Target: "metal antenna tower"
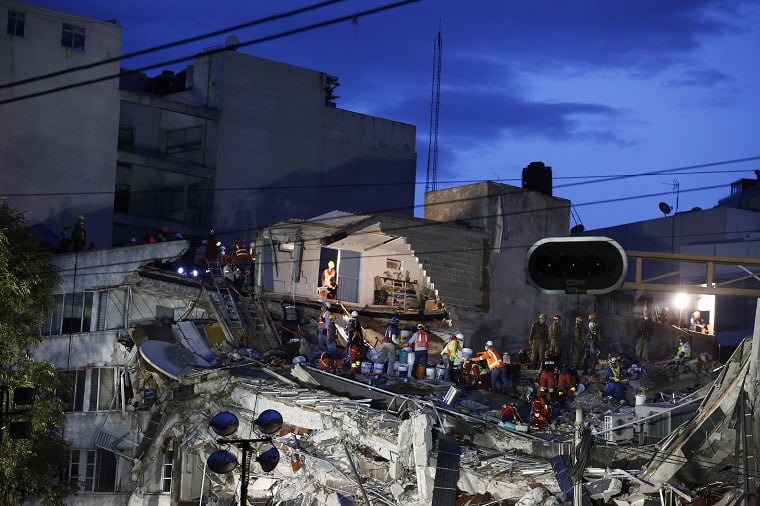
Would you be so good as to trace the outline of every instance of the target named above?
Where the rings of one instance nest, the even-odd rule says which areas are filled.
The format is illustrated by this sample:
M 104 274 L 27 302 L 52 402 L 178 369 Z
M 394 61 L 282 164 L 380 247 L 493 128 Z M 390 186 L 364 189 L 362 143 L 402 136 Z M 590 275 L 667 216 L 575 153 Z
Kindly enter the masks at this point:
M 432 93 L 428 153 L 427 164 L 427 175 L 425 191 L 435 191 L 437 187 L 438 138 L 439 108 L 440 110 L 440 86 L 441 64 L 442 42 L 440 29 L 434 41 L 434 53 L 433 72 Z

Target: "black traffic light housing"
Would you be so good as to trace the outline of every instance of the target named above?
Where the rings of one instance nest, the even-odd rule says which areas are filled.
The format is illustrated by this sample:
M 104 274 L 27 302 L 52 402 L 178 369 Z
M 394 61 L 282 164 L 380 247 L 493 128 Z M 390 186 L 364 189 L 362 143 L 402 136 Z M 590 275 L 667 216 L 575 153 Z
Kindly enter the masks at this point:
M 544 293 L 553 294 L 601 294 L 613 291 L 620 287 L 627 273 L 627 258 L 624 251 L 618 243 L 607 237 L 590 236 L 592 237 L 552 237 L 539 240 L 529 249 L 526 259 L 526 275 L 529 282 Z

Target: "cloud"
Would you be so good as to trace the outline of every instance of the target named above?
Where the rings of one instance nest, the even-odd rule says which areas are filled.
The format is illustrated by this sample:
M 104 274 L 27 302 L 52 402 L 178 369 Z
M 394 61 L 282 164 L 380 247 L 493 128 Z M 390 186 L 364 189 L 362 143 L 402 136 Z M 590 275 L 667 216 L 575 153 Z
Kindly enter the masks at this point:
M 722 85 L 735 83 L 735 79 L 731 76 L 717 69 L 703 69 L 701 70 L 688 70 L 684 71 L 667 83 L 671 86 L 682 87 L 699 87 L 712 88 Z

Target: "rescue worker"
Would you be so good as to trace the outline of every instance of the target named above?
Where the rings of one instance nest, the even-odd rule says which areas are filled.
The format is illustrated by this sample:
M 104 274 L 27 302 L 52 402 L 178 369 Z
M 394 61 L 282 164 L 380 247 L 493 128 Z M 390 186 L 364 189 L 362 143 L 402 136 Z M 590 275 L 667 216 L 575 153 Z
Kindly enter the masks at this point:
M 619 360 L 615 356 L 609 359 L 609 366 L 606 373 L 607 384 L 601 396 L 608 402 L 613 400 L 621 401 L 625 401 L 625 395 L 629 379 L 625 370 L 621 368 Z
M 489 390 L 493 392 L 498 392 L 498 382 L 501 381 L 502 385 L 501 392 L 512 392 L 514 388 L 512 380 L 508 377 L 506 363 L 509 363 L 509 354 L 502 360 L 502 356 L 494 346 L 492 341 L 490 340 L 485 343 L 485 351 L 481 352 L 472 359 L 474 361 L 480 361 L 485 360 L 490 371 L 490 386 Z
M 331 313 L 328 320 L 326 327 L 326 333 L 327 349 L 328 353 L 334 357 L 336 356 L 337 348 L 337 338 L 336 315 Z
M 513 403 L 503 405 L 500 415 L 500 418 L 503 423 L 510 423 L 514 424 L 523 423 L 523 421 L 521 418 L 517 409 L 517 405 L 513 401 Z
M 346 357 L 349 364 L 350 362 L 351 373 L 354 374 L 360 371 L 361 361 L 365 359 L 366 353 L 363 337 L 360 330 L 361 326 L 356 318 L 350 318 L 346 324 L 347 345 L 346 350 Z
M 539 395 L 543 397 L 548 403 L 553 401 L 556 383 L 555 377 L 557 365 L 554 357 L 548 349 L 544 354 L 544 358 L 540 366 L 539 389 Z
M 417 326 L 417 330 L 408 342 L 414 351 L 415 355 L 413 367 L 413 377 L 420 377 L 418 369 L 421 365 L 423 368 L 427 368 L 428 362 L 428 349 L 429 335 L 425 328 L 424 324 L 420 323 Z M 424 377 L 424 370 L 422 373 L 422 377 Z
M 295 304 L 285 298 L 281 299 L 281 322 L 282 328 L 280 332 L 283 345 L 293 337 L 298 337 L 297 333 L 299 329 L 299 319 L 297 309 Z
M 87 237 L 85 228 L 84 223 L 84 216 L 80 215 L 77 222 L 74 227 L 71 235 L 72 247 L 73 251 L 83 251 L 87 243 Z
M 532 401 L 531 410 L 531 416 L 530 425 L 536 427 L 543 427 L 549 424 L 551 420 L 551 409 L 542 396 L 538 396 Z
M 642 362 L 648 361 L 649 355 L 649 343 L 654 331 L 654 321 L 649 317 L 648 310 L 645 309 L 637 330 L 637 337 L 635 349 L 637 359 Z
M 591 313 L 588 317 L 588 330 L 582 363 L 583 361 L 584 374 L 593 374 L 596 370 L 597 362 L 598 364 L 599 347 L 601 343 L 602 333 L 601 323 L 597 322 L 597 317 L 595 313 Z
M 317 321 L 317 329 L 319 349 L 322 351 L 327 351 L 328 344 L 327 335 L 327 328 L 331 314 L 331 306 L 329 302 L 324 302 L 322 305 L 322 310 L 319 315 Z
M 578 379 L 576 375 L 576 371 L 570 367 L 565 367 L 559 372 L 557 390 L 560 404 L 564 404 L 568 401 L 572 401 L 576 393 L 578 386 Z
M 337 287 L 337 273 L 334 260 L 330 260 L 327 267 L 322 271 L 322 277 L 321 286 L 327 288 L 327 292 L 326 297 L 332 299 L 336 299 Z
M 71 245 L 71 240 L 69 236 L 69 232 L 68 231 L 70 227 L 68 224 L 64 224 L 60 233 L 59 234 L 59 245 L 58 252 L 66 252 L 70 249 Z
M 675 361 L 678 365 L 679 364 L 691 359 L 691 346 L 686 335 L 682 334 L 679 337 L 679 345 L 676 352 Z
M 251 258 L 246 245 L 242 241 L 240 237 L 236 237 L 234 242 L 233 261 L 241 271 L 241 282 L 244 288 L 245 287 L 251 284 Z
M 462 344 L 464 336 L 460 333 L 450 336 L 450 341 L 445 345 L 441 351 L 441 355 L 444 368 L 444 374 L 442 379 L 447 380 L 452 378 L 452 373 L 456 365 L 458 365 L 462 357 Z
M 542 313 L 538 315 L 538 320 L 531 325 L 529 339 L 529 343 L 531 347 L 531 354 L 530 369 L 538 369 L 542 357 L 546 349 L 548 336 L 548 327 L 546 323 L 546 315 Z
M 577 369 L 582 369 L 582 361 L 585 349 L 587 334 L 586 328 L 583 324 L 583 319 L 581 316 L 577 316 L 575 320 L 575 324 L 573 332 L 574 338 L 572 354 L 572 365 Z
M 557 359 L 558 362 L 562 362 L 561 358 L 563 354 L 564 336 L 561 323 L 561 317 L 558 313 L 553 316 L 553 321 L 548 330 L 549 341 L 549 350 L 553 356 Z
M 398 327 L 399 317 L 394 315 L 386 328 L 383 336 L 381 349 L 377 356 L 377 363 L 382 363 L 388 361 L 386 373 L 392 375 L 396 356 L 396 344 L 399 340 L 399 331 Z
M 216 237 L 215 230 L 211 229 L 208 237 L 206 240 L 205 259 L 209 262 L 217 262 L 219 254 L 219 248 L 221 244 Z

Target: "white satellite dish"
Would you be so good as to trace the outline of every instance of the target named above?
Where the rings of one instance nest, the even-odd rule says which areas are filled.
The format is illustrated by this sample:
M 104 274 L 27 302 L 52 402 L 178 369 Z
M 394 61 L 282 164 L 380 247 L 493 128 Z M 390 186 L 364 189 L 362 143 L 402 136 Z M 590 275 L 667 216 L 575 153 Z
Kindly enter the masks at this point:
M 227 49 L 235 51 L 239 47 L 240 43 L 239 39 L 235 35 L 231 35 L 226 38 L 225 42 L 225 46 Z

